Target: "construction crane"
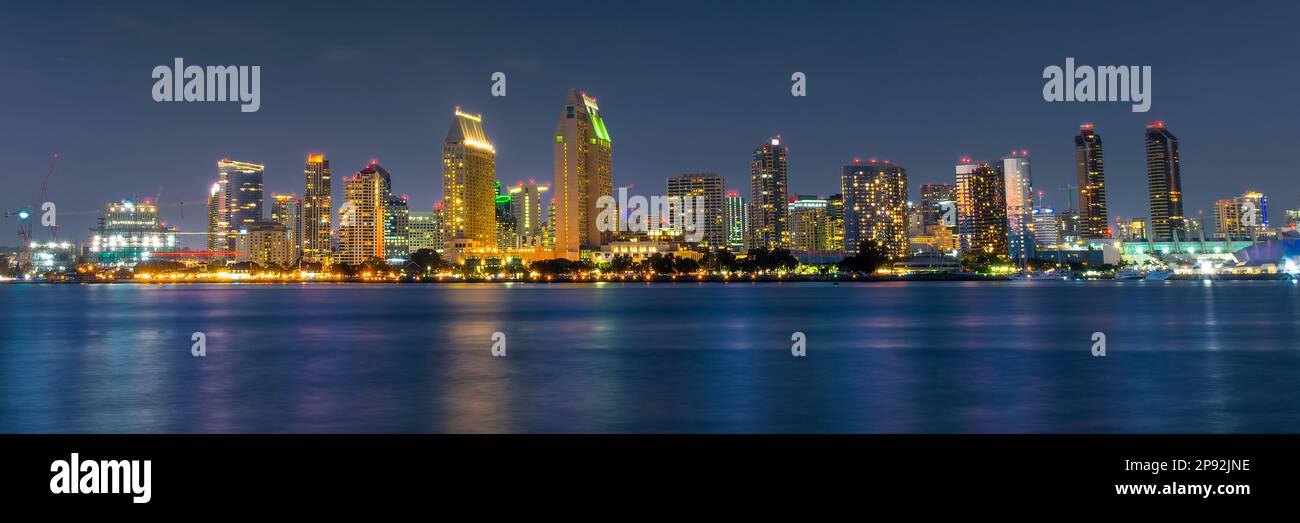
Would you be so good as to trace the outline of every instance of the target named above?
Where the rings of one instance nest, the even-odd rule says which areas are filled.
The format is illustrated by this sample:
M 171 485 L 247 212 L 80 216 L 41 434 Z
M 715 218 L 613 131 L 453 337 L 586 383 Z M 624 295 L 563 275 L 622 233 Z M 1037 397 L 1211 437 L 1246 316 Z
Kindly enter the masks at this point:
M 55 170 L 59 157 L 58 153 L 53 153 L 47 171 L 41 181 L 34 205 L 29 206 L 18 210 L 4 213 L 6 218 L 14 217 L 18 219 L 17 233 L 21 242 L 22 248 L 18 262 L 20 268 L 28 267 L 30 263 L 33 209 L 42 209 L 46 201 L 48 184 L 50 178 Z M 57 238 L 57 226 L 51 226 L 52 238 Z

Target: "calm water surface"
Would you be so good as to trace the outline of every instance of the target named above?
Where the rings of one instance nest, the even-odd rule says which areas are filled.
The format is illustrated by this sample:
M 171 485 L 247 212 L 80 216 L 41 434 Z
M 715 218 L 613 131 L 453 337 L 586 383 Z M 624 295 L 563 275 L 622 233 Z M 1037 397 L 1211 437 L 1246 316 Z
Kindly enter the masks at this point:
M 869 284 L 734 284 L 138 285 L 0 285 L 0 432 L 869 432 L 1001 433 L 1006 432 L 1300 432 L 1300 288 L 1285 282 L 928 282 Z M 790 356 L 791 332 L 807 334 L 808 357 Z M 507 334 L 507 358 L 491 358 L 492 332 Z M 207 334 L 207 357 L 191 357 L 191 333 Z M 1091 357 L 1092 332 L 1107 335 L 1108 357 Z

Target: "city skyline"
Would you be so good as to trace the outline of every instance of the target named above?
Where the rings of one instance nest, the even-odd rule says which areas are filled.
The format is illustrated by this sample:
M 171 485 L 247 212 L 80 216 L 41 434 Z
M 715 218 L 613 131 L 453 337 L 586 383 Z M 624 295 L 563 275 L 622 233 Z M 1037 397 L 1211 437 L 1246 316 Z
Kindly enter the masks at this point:
M 1035 159 L 1035 186 L 1046 193 L 1046 206 L 1066 209 L 1064 185 L 1072 182 L 1071 153 L 1057 132 L 1091 120 L 1106 137 L 1110 214 L 1126 218 L 1148 215 L 1142 132 L 1149 121 L 1168 121 L 1182 142 L 1187 216 L 1212 215 L 1214 200 L 1252 190 L 1272 195 L 1274 208 L 1297 208 L 1285 143 L 1296 120 L 1296 107 L 1279 94 L 1242 92 L 1239 86 L 1217 83 L 1186 90 L 1209 67 L 1226 77 L 1246 74 L 1280 86 L 1294 83 L 1296 71 L 1276 68 L 1260 48 L 1284 48 L 1281 33 L 1258 29 L 1280 21 L 1229 8 L 1214 15 L 1218 27 L 1251 27 L 1252 43 L 1202 43 L 1172 28 L 1198 23 L 1207 13 L 1101 3 L 1064 21 L 1065 9 L 1038 5 L 998 14 L 1000 20 L 1034 20 L 1033 24 L 1006 23 L 998 37 L 952 52 L 953 28 L 993 18 L 972 5 L 925 11 L 906 6 L 848 9 L 830 25 L 846 24 L 857 15 L 896 17 L 901 23 L 882 29 L 904 45 L 894 57 L 822 28 L 828 9 L 795 10 L 781 20 L 789 37 L 774 45 L 743 33 L 756 15 L 716 6 L 700 7 L 700 19 L 674 21 L 662 36 L 648 30 L 662 25 L 672 10 L 635 19 L 620 8 L 603 15 L 582 14 L 604 45 L 579 54 L 578 45 L 542 40 L 551 16 L 538 7 L 517 6 L 482 30 L 484 39 L 507 34 L 519 36 L 511 45 L 492 51 L 468 50 L 458 57 L 433 51 L 465 41 L 465 29 L 435 19 L 428 37 L 403 37 L 409 24 L 429 24 L 430 14 L 420 8 L 395 23 L 392 33 L 368 42 L 319 41 L 284 44 L 293 35 L 264 30 L 304 15 L 268 9 L 186 16 L 164 6 L 153 13 L 125 15 L 107 6 L 64 17 L 64 25 L 29 24 L 2 39 L 51 39 L 28 56 L 13 57 L 15 75 L 5 84 L 14 99 L 7 120 L 29 122 L 20 132 L 11 128 L 0 142 L 17 180 L 16 190 L 0 198 L 5 209 L 29 205 L 51 152 L 62 154 L 48 192 L 60 205 L 63 231 L 86 231 L 106 199 L 163 192 L 159 207 L 168 222 L 188 231 L 202 230 L 212 159 L 228 156 L 266 165 L 266 192 L 302 192 L 296 173 L 306 152 L 323 153 L 338 165 L 357 166 L 377 157 L 395 174 L 412 210 L 428 210 L 442 196 L 430 168 L 438 158 L 428 144 L 446 123 L 437 117 L 458 103 L 488 116 L 501 151 L 498 168 L 502 182 L 549 178 L 547 131 L 554 125 L 556 94 L 575 86 L 601 96 L 601 109 L 617 122 L 616 185 L 658 186 L 666 175 L 715 171 L 745 195 L 746 151 L 757 139 L 780 133 L 790 147 L 791 191 L 828 195 L 837 192 L 839 169 L 848 158 L 875 156 L 909 166 L 912 195 L 920 184 L 944 182 L 955 157 L 991 157 L 1013 149 L 1028 149 Z M 245 114 L 221 104 L 157 104 L 148 98 L 148 68 L 183 55 L 198 63 L 262 64 L 266 94 L 260 112 Z M 1087 62 L 1150 63 L 1156 72 L 1152 112 L 1132 114 L 1126 104 L 1050 104 L 1042 101 L 1040 71 L 1069 55 Z M 714 59 L 744 48 L 775 52 L 772 60 L 754 68 Z M 722 49 L 683 53 L 707 27 L 735 39 Z M 306 14 L 326 28 L 342 28 L 350 19 L 328 3 Z M 216 36 L 237 16 L 256 38 L 235 43 Z M 88 195 L 76 188 L 97 179 L 109 180 L 122 194 Z M 954 91 L 944 77 L 993 71 L 990 81 L 966 84 Z M 790 72 L 807 72 L 809 89 L 805 99 L 789 96 Z M 492 98 L 489 76 L 499 69 L 509 77 L 509 96 Z M 1112 26 L 1114 36 L 1076 44 L 1089 27 Z M 58 42 L 69 30 L 105 44 L 91 47 Z M 857 71 L 891 70 L 887 80 L 861 85 Z M 1249 93 L 1254 106 L 1207 105 L 1209 99 L 1241 98 Z M 1169 54 L 1139 44 L 1158 38 L 1185 52 Z M 156 41 L 191 42 L 174 50 L 156 50 Z M 39 20 L 45 7 L 17 6 Z M 625 31 L 606 30 L 602 21 L 619 20 Z M 382 120 L 384 126 L 350 125 L 369 119 Z M 1034 50 L 1012 43 L 1033 38 Z M 1169 23 L 1153 26 L 1141 22 L 1157 17 Z M 386 53 L 402 44 L 411 52 Z M 840 50 L 818 54 L 832 42 Z M 393 81 L 372 83 L 375 74 Z

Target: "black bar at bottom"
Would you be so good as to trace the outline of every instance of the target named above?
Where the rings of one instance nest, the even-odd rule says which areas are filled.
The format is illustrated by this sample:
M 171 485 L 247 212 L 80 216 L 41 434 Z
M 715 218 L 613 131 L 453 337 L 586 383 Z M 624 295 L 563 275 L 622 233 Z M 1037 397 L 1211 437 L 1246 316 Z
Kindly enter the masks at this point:
M 0 435 L 0 459 L 4 460 L 0 497 L 8 506 L 85 507 L 163 513 L 160 509 L 217 506 L 227 508 L 294 505 L 309 511 L 348 505 L 449 510 L 536 506 L 556 508 L 590 500 L 659 509 L 697 504 L 744 503 L 898 506 L 959 500 L 1001 503 L 1013 511 L 1023 503 L 1060 502 L 1093 506 L 1116 504 L 1192 508 L 1283 503 L 1295 497 L 1298 436 L 1190 436 L 959 435 L 945 436 L 877 435 L 846 436 L 411 435 Z M 133 503 L 134 493 L 53 493 L 68 484 L 56 478 L 59 460 L 70 470 L 74 452 L 81 468 L 111 460 L 149 461 L 148 503 Z M 122 471 L 121 462 L 104 470 Z

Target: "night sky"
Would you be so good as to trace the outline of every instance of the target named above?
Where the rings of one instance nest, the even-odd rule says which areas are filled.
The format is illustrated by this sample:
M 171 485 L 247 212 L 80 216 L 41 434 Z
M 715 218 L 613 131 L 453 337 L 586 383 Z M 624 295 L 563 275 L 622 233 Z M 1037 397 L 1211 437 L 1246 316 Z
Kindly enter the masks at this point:
M 1160 119 L 1180 138 L 1187 215 L 1204 209 L 1213 232 L 1212 201 L 1251 189 L 1266 193 L 1275 224 L 1285 208 L 1298 207 L 1297 167 L 1299 8 L 1294 2 L 1194 4 L 1189 2 L 997 2 L 997 7 L 958 2 L 839 3 L 835 2 L 654 2 L 650 3 L 460 2 L 453 3 L 311 2 L 276 7 L 232 2 L 87 4 L 9 1 L 0 16 L 0 153 L 5 160 L 0 204 L 6 211 L 31 204 L 52 152 L 62 155 L 48 194 L 59 207 L 61 236 L 83 242 L 105 202 L 125 197 L 152 198 L 162 188 L 163 219 L 187 232 L 205 228 L 204 200 L 221 157 L 266 164 L 266 193 L 303 192 L 303 162 L 308 152 L 326 153 L 334 170 L 336 205 L 341 199 L 343 178 L 375 157 L 392 173 L 395 193 L 410 195 L 412 210 L 428 210 L 441 195 L 440 151 L 455 106 L 483 114 L 486 131 L 497 147 L 499 179 L 550 181 L 554 127 L 569 87 L 597 96 L 613 141 L 615 186 L 633 185 L 635 194 L 663 194 L 665 176 L 711 170 L 727 177 L 728 188 L 747 193 L 751 149 L 778 133 L 790 148 L 790 193 L 838 193 L 840 167 L 856 157 L 887 159 L 907 167 L 915 201 L 920 183 L 954 181 L 953 166 L 961 156 L 993 159 L 1013 149 L 1030 150 L 1036 189 L 1047 192 L 1047 206 L 1066 207 L 1064 185 L 1074 181 L 1072 136 L 1083 121 L 1093 121 L 1104 140 L 1111 217 L 1147 215 L 1143 126 Z M 1084 65 L 1151 65 L 1155 89 L 1150 113 L 1132 113 L 1128 103 L 1045 103 L 1042 70 L 1069 57 Z M 236 103 L 154 103 L 152 67 L 171 64 L 174 56 L 194 65 L 261 65 L 261 111 L 243 114 Z M 489 78 L 496 70 L 508 74 L 508 97 L 492 98 Z M 808 75 L 808 97 L 790 96 L 790 75 L 797 70 Z M 7 224 L 0 245 L 18 244 Z

